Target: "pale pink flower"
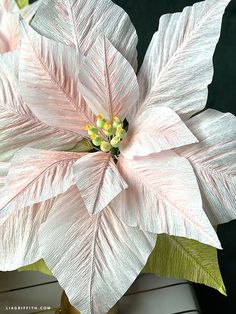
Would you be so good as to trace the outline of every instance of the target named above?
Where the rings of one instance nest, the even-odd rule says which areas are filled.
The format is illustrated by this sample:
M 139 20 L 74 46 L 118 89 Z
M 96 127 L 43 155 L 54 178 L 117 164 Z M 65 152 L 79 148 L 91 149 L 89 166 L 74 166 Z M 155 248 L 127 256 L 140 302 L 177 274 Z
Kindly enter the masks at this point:
M 15 50 L 18 46 L 20 33 L 19 35 L 19 19 L 20 15 L 25 18 L 26 21 L 30 21 L 36 11 L 39 4 L 40 4 L 40 0 L 39 0 L 33 4 L 29 5 L 22 9 L 18 7 L 15 0 L 0 0 L 0 54 L 8 51 Z
M 105 313 L 119 300 L 141 271 L 155 244 L 157 234 L 164 233 L 193 239 L 220 248 L 220 243 L 212 226 L 236 218 L 234 206 L 235 190 L 235 116 L 209 109 L 191 118 L 205 107 L 207 96 L 207 85 L 211 82 L 213 73 L 212 56 L 220 34 L 222 16 L 229 0 L 207 0 L 186 8 L 182 13 L 164 15 L 160 20 L 159 31 L 155 33 L 137 77 L 136 33 L 126 13 L 109 0 L 76 1 L 44 0 L 32 22 L 33 29 L 22 21 L 22 34 L 18 73 L 17 66 L 17 53 L 9 53 L 1 57 L 0 98 L 1 113 L 0 120 L 0 146 L 2 165 L 2 193 L 0 204 L 1 239 L 0 244 L 0 270 L 12 270 L 43 258 L 67 294 L 72 304 L 81 310 L 82 314 Z M 77 153 L 75 148 L 85 134 L 84 125 L 96 125 L 96 115 L 101 115 L 111 121 L 114 116 L 128 120 L 129 130 L 121 143 L 120 150 L 113 155 L 109 152 Z

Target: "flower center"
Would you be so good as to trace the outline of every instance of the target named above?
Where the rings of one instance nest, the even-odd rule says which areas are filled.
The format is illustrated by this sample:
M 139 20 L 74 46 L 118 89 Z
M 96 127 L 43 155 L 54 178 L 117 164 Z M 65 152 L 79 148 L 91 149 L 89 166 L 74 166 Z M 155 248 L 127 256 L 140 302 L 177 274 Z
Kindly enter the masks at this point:
M 122 140 L 126 136 L 126 131 L 123 127 L 123 121 L 121 121 L 119 117 L 115 116 L 111 121 L 104 119 L 102 115 L 98 113 L 96 123 L 96 127 L 92 125 L 87 125 L 83 128 L 88 131 L 88 135 L 93 144 L 95 149 L 100 150 L 104 152 L 108 152 L 112 153 L 113 157 L 118 157 L 119 153 L 119 148 L 121 144 Z

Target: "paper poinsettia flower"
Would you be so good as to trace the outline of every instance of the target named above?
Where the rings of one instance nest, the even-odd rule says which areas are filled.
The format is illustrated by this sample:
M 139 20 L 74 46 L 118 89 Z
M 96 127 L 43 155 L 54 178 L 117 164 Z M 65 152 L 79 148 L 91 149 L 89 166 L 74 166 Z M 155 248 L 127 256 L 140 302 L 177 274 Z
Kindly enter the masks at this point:
M 40 1 L 38 1 L 33 4 L 29 5 L 28 0 L 17 0 L 19 1 L 11 0 L 0 0 L 0 53 L 2 53 L 13 50 L 17 48 L 19 41 L 19 17 L 20 15 L 24 17 L 26 21 L 30 21 L 35 13 Z
M 137 75 L 136 32 L 125 12 L 109 0 L 72 1 L 52 0 L 43 0 L 30 26 L 22 21 L 22 34 L 20 51 L 2 55 L 0 61 L 1 73 L 0 103 L 1 107 L 0 126 L 1 189 L 0 210 L 0 270 L 11 270 L 33 263 L 43 258 L 68 295 L 70 302 L 84 314 L 107 312 L 127 290 L 143 268 L 157 241 L 154 257 L 149 261 L 159 267 L 162 261 L 155 262 L 156 254 L 170 255 L 168 250 L 162 250 L 164 240 L 177 256 L 187 257 L 177 271 L 182 275 L 187 264 L 187 258 L 195 261 L 197 273 L 186 275 L 188 279 L 204 282 L 207 276 L 211 278 L 211 285 L 216 287 L 221 280 L 220 274 L 214 277 L 207 273 L 207 258 L 212 258 L 217 265 L 215 248 L 221 247 L 213 226 L 236 218 L 235 207 L 235 130 L 236 120 L 233 115 L 211 110 L 196 114 L 204 109 L 207 97 L 207 86 L 211 82 L 213 73 L 212 57 L 220 34 L 222 16 L 229 0 L 207 0 L 186 8 L 182 13 L 164 15 L 160 20 L 158 32 L 154 35 L 141 68 Z M 208 245 L 212 246 L 210 255 L 206 254 Z M 209 272 L 215 266 L 210 262 Z

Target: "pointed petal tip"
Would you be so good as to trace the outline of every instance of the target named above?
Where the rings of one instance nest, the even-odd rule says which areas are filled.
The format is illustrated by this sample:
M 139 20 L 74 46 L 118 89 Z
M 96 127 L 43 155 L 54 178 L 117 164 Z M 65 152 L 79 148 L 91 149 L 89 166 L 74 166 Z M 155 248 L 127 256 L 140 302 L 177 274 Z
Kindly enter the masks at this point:
M 198 139 L 190 130 L 187 126 L 172 109 L 165 107 L 157 107 L 153 108 L 149 108 L 145 110 L 135 119 L 122 143 L 120 150 L 123 155 L 129 159 L 132 159 L 136 156 L 146 156 L 151 154 L 169 150 L 175 148 L 198 143 Z
M 228 296 L 227 291 L 225 285 L 223 285 L 223 286 L 219 288 L 219 292 L 225 296 L 227 297 Z
M 220 240 L 218 239 L 218 235 L 217 238 L 216 236 L 214 240 L 213 238 L 210 244 L 209 241 L 203 241 L 205 242 L 201 241 L 201 242 L 211 246 L 214 247 L 219 250 L 223 250 Z
M 91 313 L 91 306 L 93 309 L 92 313 L 105 313 L 119 300 L 141 271 L 145 264 L 147 259 L 154 247 L 156 242 L 156 236 L 149 233 L 140 232 L 135 228 L 130 228 L 119 219 L 115 211 L 108 207 L 96 217 L 90 218 L 86 209 L 81 202 L 81 198 L 74 187 L 58 199 L 58 201 L 50 212 L 49 217 L 43 225 L 40 231 L 40 242 L 45 261 L 56 277 L 61 285 L 68 295 L 71 304 L 80 309 L 82 313 Z M 60 217 L 60 221 L 59 228 L 52 228 L 55 223 L 55 217 Z M 77 289 L 71 289 L 71 283 L 73 283 Z M 67 206 L 67 212 L 63 209 L 65 203 Z M 48 251 L 49 246 L 52 253 Z M 93 270 L 91 267 L 92 263 L 94 266 Z
M 83 200 L 88 212 L 90 216 L 97 214 L 101 211 L 117 196 L 125 189 L 129 186 L 127 184 L 120 174 L 114 162 L 113 162 L 111 154 L 100 152 L 95 153 L 86 155 L 79 160 L 73 165 L 73 169 L 77 187 Z M 89 177 L 89 180 L 84 179 Z

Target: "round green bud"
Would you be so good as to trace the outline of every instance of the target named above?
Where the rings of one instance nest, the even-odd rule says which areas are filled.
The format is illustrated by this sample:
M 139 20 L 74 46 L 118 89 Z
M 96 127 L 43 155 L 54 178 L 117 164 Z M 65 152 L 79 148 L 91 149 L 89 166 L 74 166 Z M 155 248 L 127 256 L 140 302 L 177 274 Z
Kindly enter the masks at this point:
M 123 129 L 123 125 L 121 123 L 117 126 L 116 131 L 117 132 L 121 133 Z
M 121 139 L 123 139 L 125 137 L 126 133 L 126 132 L 123 128 L 121 132 L 118 132 L 117 130 L 116 135 L 116 136 L 120 138 Z
M 106 141 L 102 141 L 100 145 L 100 149 L 104 152 L 109 152 L 111 149 L 111 144 L 110 143 Z
M 97 127 L 102 128 L 103 128 L 104 125 L 106 121 L 105 119 L 97 119 L 96 123 L 97 125 Z
M 119 126 L 120 122 L 115 121 L 113 121 L 112 125 L 114 129 L 115 127 L 115 129 Z
M 116 148 L 120 146 L 120 138 L 115 136 L 115 138 L 114 136 L 110 142 L 112 146 L 112 147 Z
M 103 131 L 106 136 L 111 136 L 115 134 L 116 131 L 112 126 L 108 131 L 104 130 Z
M 96 134 L 98 134 L 98 130 L 96 128 L 92 127 L 93 128 L 88 129 L 88 135 L 90 136 Z
M 102 141 L 102 138 L 100 136 L 96 136 L 96 138 L 92 140 L 92 143 L 96 146 L 100 146 Z

